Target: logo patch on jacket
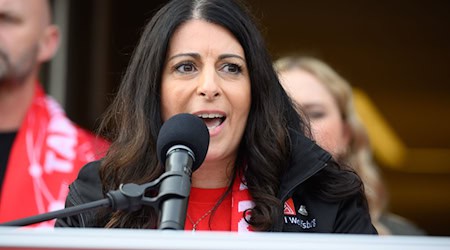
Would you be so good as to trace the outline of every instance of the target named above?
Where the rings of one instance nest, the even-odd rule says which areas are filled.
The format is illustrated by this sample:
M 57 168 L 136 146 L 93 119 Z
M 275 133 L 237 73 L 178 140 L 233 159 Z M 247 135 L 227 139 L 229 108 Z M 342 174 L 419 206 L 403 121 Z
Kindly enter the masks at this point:
M 296 209 L 292 198 L 289 198 L 284 204 L 284 219 L 285 225 L 296 228 L 300 227 L 302 230 L 306 231 L 315 230 L 313 229 L 317 227 L 317 222 L 316 218 L 309 216 L 310 215 L 306 207 L 306 205 L 300 205 L 297 211 L 297 209 Z
M 293 198 L 289 198 L 284 204 L 284 215 L 294 215 L 295 217 L 296 213 L 294 203 L 292 199 Z
M 308 216 L 308 210 L 307 212 L 306 207 L 305 205 L 301 205 L 298 210 L 298 214 L 299 213 L 304 216 Z

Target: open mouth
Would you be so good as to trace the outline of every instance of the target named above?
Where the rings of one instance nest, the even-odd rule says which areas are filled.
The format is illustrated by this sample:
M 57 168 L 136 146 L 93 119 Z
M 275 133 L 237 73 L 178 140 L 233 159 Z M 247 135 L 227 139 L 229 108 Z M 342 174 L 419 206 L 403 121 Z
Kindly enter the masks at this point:
M 226 116 L 219 114 L 199 114 L 198 117 L 200 117 L 205 123 L 209 131 L 219 126 L 225 121 L 226 117 Z

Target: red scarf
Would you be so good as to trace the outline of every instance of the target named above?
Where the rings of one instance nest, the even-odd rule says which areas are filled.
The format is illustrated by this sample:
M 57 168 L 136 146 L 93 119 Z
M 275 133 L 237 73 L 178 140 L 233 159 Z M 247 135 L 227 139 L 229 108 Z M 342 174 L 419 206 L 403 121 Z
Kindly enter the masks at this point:
M 68 185 L 76 179 L 79 169 L 87 163 L 97 159 L 105 153 L 108 146 L 107 142 L 78 127 L 67 118 L 63 110 L 57 102 L 45 94 L 41 86 L 37 83 L 32 103 L 17 134 L 10 154 L 1 192 L 0 205 L 0 222 L 4 222 L 44 213 L 64 208 L 65 199 L 69 191 Z M 47 227 L 52 227 L 55 220 L 32 226 Z
M 234 182 L 232 193 L 232 199 L 231 222 L 231 231 L 244 232 L 248 232 L 253 231 L 249 225 L 244 218 L 244 216 L 248 217 L 250 214 L 249 209 L 253 208 L 255 204 L 254 204 L 248 191 L 248 188 L 244 179 L 238 175 L 237 179 Z
M 252 200 L 244 177 L 239 174 L 234 182 L 232 194 L 231 231 L 244 232 L 248 232 L 253 231 L 251 227 L 244 218 L 244 215 L 247 219 L 250 219 L 251 214 L 249 210 L 253 208 L 255 204 Z M 292 210 L 295 216 L 294 204 L 292 198 L 289 198 L 284 205 L 284 214 L 289 214 L 290 210 Z

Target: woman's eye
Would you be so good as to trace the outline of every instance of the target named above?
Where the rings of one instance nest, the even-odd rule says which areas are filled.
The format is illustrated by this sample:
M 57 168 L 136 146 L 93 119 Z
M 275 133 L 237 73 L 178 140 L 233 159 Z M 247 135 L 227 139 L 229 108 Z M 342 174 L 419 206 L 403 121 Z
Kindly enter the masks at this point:
M 317 120 L 325 117 L 326 115 L 326 113 L 322 111 L 307 111 L 307 115 L 310 119 L 315 120 Z
M 183 63 L 181 64 L 180 64 L 175 67 L 176 71 L 180 72 L 181 73 L 191 73 L 195 71 L 196 70 L 195 66 L 191 63 Z
M 230 73 L 235 74 L 239 74 L 242 70 L 241 66 L 240 66 L 236 64 L 225 64 L 222 68 L 224 71 Z

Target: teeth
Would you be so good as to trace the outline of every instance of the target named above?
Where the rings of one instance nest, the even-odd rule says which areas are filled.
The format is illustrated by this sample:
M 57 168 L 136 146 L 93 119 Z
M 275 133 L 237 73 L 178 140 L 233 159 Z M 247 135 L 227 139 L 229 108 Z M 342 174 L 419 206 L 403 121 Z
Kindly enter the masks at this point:
M 204 120 L 205 122 L 205 124 L 209 130 L 212 130 L 219 126 L 223 121 L 224 115 L 211 113 L 206 113 L 202 114 L 198 114 L 198 118 L 199 117 L 203 119 L 212 119 L 210 120 Z
M 223 115 L 219 114 L 199 114 L 198 117 L 203 118 L 223 118 Z

